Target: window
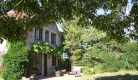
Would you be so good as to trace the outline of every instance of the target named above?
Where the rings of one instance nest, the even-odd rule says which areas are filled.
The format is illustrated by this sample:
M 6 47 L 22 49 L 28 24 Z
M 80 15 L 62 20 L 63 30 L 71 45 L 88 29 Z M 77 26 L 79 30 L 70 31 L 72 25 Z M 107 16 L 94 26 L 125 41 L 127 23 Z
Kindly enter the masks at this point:
M 52 56 L 52 66 L 55 66 L 56 64 L 56 57 Z
M 45 31 L 45 42 L 47 42 L 48 44 L 49 40 L 49 32 L 47 31 Z
M 43 41 L 42 40 L 42 29 L 35 29 L 35 39 Z
M 52 33 L 51 34 L 51 42 L 52 44 L 56 44 L 56 35 Z

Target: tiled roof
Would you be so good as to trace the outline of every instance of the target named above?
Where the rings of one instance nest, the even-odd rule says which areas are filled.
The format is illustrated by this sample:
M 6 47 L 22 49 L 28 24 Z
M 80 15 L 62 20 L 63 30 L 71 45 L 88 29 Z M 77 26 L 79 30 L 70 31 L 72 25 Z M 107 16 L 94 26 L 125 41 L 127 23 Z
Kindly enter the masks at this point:
M 18 19 L 19 18 L 23 18 L 25 15 L 27 17 L 26 13 L 22 12 L 23 13 L 16 14 L 15 12 L 11 12 L 11 13 L 6 14 L 11 17 L 13 16 L 14 18 L 15 16 L 17 21 Z

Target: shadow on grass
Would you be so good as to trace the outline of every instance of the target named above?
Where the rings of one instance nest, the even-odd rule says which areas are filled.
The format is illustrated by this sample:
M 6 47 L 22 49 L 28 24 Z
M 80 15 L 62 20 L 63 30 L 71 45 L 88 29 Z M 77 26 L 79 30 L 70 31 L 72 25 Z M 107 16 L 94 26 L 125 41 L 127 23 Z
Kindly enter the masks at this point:
M 113 76 L 99 77 L 94 80 L 138 80 L 138 75 L 134 75 L 126 74 L 125 75 L 121 75 Z

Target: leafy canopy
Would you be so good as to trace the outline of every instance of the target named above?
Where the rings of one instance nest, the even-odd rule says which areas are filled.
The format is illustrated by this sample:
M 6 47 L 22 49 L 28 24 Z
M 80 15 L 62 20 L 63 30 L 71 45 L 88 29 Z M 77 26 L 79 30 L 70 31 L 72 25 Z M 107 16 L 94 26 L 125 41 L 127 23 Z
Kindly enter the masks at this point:
M 4 38 L 9 40 L 11 42 L 23 41 L 26 39 L 27 33 L 31 31 L 32 28 L 42 28 L 42 27 L 50 24 L 54 24 L 57 22 L 61 22 L 64 20 L 63 19 L 67 21 L 68 20 L 72 20 L 73 18 L 73 16 L 75 16 L 79 17 L 78 25 L 82 25 L 84 27 L 91 25 L 95 27 L 96 29 L 101 30 L 102 30 L 107 33 L 108 39 L 115 39 L 119 41 L 123 41 L 125 40 L 124 35 L 125 34 L 124 29 L 129 27 L 131 22 L 134 22 L 134 27 L 136 31 L 136 33 L 138 32 L 137 23 L 138 23 L 137 16 L 138 16 L 137 9 L 137 0 L 131 0 L 131 1 L 134 5 L 132 6 L 131 13 L 129 16 L 126 16 L 123 10 L 126 5 L 127 5 L 128 1 L 129 0 L 0 0 L 0 38 Z M 112 13 L 106 14 L 97 14 L 97 10 L 99 9 L 101 9 L 105 10 L 105 13 L 110 10 L 111 12 Z M 9 16 L 8 12 L 10 11 L 13 10 L 16 12 L 16 16 Z M 131 17 L 135 18 L 132 21 Z M 37 3 L 41 3 L 41 7 L 39 4 Z

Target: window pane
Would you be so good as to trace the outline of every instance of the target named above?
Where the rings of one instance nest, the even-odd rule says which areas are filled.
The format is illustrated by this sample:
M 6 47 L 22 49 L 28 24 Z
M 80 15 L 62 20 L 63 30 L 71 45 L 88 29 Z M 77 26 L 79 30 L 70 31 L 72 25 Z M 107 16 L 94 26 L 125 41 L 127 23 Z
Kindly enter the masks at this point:
M 36 57 L 37 56 L 33 55 L 33 68 L 36 68 Z
M 38 39 L 42 41 L 42 29 L 39 30 L 39 34 L 40 38 L 39 36 L 40 39 Z
M 56 44 L 56 35 L 52 33 L 51 36 L 51 42 L 52 44 Z
M 36 39 L 39 39 L 39 29 L 36 29 L 36 33 L 35 36 L 36 34 Z
M 56 35 L 54 35 L 54 44 L 56 44 Z
M 35 35 L 36 39 L 43 41 L 42 40 L 42 29 L 36 29 L 35 31 Z
M 45 33 L 45 42 L 47 42 L 48 44 L 49 40 L 49 32 L 47 30 Z

